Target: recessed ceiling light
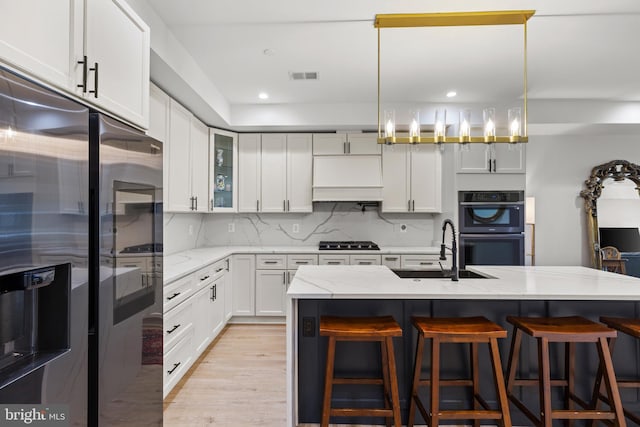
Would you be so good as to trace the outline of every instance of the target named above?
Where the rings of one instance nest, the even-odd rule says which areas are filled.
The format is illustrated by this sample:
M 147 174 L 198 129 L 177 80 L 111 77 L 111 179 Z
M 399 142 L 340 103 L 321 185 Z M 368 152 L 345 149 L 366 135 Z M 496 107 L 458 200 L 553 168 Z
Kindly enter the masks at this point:
M 455 97 L 457 94 L 457 92 L 452 90 L 452 91 L 447 92 L 446 96 L 449 98 Z
M 264 92 L 260 92 L 258 96 L 261 99 L 265 100 L 269 98 L 269 95 L 268 94 Z

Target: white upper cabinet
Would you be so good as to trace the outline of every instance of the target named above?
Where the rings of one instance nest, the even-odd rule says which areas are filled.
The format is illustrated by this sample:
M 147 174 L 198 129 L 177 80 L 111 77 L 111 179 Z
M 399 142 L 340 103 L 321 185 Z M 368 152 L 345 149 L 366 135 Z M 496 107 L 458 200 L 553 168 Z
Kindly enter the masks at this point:
M 149 106 L 149 128 L 147 134 L 151 137 L 163 142 L 163 172 L 163 198 L 165 207 L 168 202 L 167 196 L 168 192 L 169 184 L 168 180 L 170 163 L 169 151 L 169 132 L 170 112 L 171 98 L 156 86 L 152 84 L 150 87 Z
M 167 203 L 164 211 L 183 212 L 208 212 L 208 170 L 209 148 L 209 129 L 187 110 L 175 101 L 171 100 L 169 118 L 169 134 L 168 149 L 164 149 L 168 156 L 168 168 L 165 172 L 168 182 L 168 190 L 166 195 Z
M 339 155 L 343 154 L 362 155 L 381 154 L 380 146 L 377 142 L 377 134 L 334 134 L 329 133 L 325 134 L 313 134 L 313 155 Z
M 74 91 L 76 83 L 75 68 L 77 58 L 82 56 L 83 46 L 83 0 L 0 0 L 0 9 L 2 13 L 2 25 L 0 25 L 0 60 L 15 68 L 63 90 Z
M 209 202 L 210 211 L 217 212 L 237 212 L 238 197 L 237 194 L 238 170 L 238 137 L 236 133 L 215 129 L 210 129 L 210 139 L 209 187 L 211 196 Z
M 312 212 L 311 194 L 312 164 L 312 136 L 308 134 L 240 134 L 239 142 L 239 212 Z
M 82 98 L 86 101 L 142 128 L 147 128 L 149 117 L 148 105 L 149 99 L 150 29 L 123 0 L 0 0 L 3 22 L 0 28 L 0 60 L 10 66 L 31 76 Z
M 149 114 L 148 107 L 150 56 L 150 29 L 123 0 L 85 0 L 85 52 L 87 67 L 85 88 L 78 88 L 89 101 L 143 128 L 147 128 Z M 79 64 L 80 78 L 79 84 L 83 82 L 84 64 Z
M 427 145 L 385 145 L 383 149 L 383 193 L 382 212 L 427 212 L 436 213 L 441 212 L 441 199 L 442 176 L 441 167 L 442 161 L 440 151 L 436 145 L 431 144 Z
M 259 212 L 260 194 L 261 164 L 261 134 L 240 134 L 238 138 L 238 212 Z
M 519 173 L 521 174 L 526 172 L 526 151 L 525 144 L 509 144 L 502 143 L 498 144 L 470 144 L 466 147 L 459 146 L 457 149 L 457 157 L 456 168 L 458 173 Z

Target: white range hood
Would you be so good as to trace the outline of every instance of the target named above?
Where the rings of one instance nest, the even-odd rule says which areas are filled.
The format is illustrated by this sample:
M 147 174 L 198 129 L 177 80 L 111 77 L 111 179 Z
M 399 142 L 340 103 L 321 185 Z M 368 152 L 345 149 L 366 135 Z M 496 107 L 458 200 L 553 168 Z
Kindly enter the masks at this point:
M 382 168 L 380 155 L 353 155 L 349 156 L 338 155 L 334 156 L 314 156 L 313 165 L 313 201 L 382 201 Z

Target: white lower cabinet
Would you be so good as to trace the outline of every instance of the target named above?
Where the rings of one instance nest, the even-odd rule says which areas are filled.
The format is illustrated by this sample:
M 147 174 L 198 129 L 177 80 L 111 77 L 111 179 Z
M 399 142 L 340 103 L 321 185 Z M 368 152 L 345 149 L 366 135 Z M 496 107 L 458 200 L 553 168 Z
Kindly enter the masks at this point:
M 350 265 L 381 265 L 381 256 L 372 254 L 361 254 L 359 255 L 350 255 L 349 260 Z
M 226 291 L 232 296 L 228 258 L 213 263 L 191 274 L 167 284 L 163 287 L 164 297 L 164 380 L 163 395 L 166 396 L 194 362 L 222 330 L 230 316 L 227 306 L 231 307 L 231 301 Z
M 243 254 L 241 255 L 233 255 L 231 258 L 231 282 L 233 287 L 232 300 L 232 312 L 233 316 L 255 316 L 255 284 L 256 256 L 252 254 L 250 255 Z
M 400 268 L 401 262 L 401 256 L 396 254 L 390 254 L 386 255 L 382 255 L 381 258 L 381 264 L 386 266 L 390 268 Z
M 442 268 L 446 269 L 450 269 L 450 256 L 446 255 L 447 260 L 440 260 L 439 255 L 437 254 L 417 254 L 415 255 L 401 255 L 401 268 L 412 269 L 416 269 L 437 270 Z
M 286 314 L 285 307 L 285 302 L 287 286 L 287 270 L 256 270 L 256 280 L 255 284 L 256 288 L 256 316 L 283 316 Z
M 319 265 L 350 265 L 350 256 L 347 254 L 320 254 L 319 257 Z

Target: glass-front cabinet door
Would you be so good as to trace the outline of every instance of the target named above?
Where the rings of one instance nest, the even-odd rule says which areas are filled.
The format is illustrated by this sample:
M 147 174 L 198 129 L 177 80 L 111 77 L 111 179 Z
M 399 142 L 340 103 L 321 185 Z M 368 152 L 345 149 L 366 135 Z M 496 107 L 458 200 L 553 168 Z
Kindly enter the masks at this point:
M 237 133 L 210 128 L 210 174 L 209 178 L 210 182 L 210 194 L 209 207 L 212 212 L 237 212 L 237 151 Z

